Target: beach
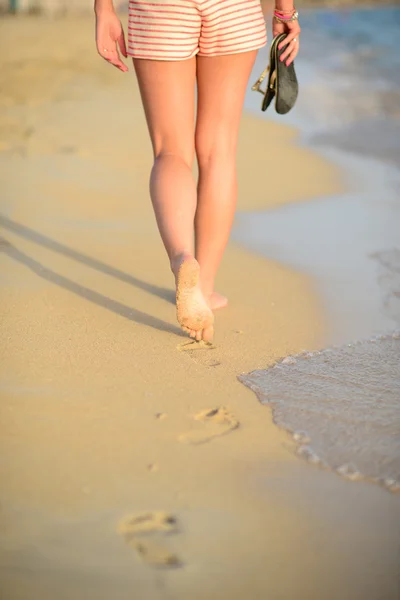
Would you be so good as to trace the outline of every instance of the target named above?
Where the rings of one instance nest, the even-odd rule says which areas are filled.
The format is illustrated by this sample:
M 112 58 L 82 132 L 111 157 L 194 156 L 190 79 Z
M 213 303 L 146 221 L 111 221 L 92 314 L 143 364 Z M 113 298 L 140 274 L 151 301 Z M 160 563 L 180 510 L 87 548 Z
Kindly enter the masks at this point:
M 275 598 L 307 600 L 397 600 L 399 594 L 400 498 L 375 484 L 351 482 L 297 458 L 293 438 L 274 424 L 271 412 L 237 378 L 256 369 L 264 369 L 286 356 L 322 348 L 332 327 L 313 277 L 235 242 L 230 243 L 219 275 L 218 290 L 229 296 L 230 306 L 216 315 L 216 334 L 212 347 L 195 344 L 179 330 L 175 318 L 173 281 L 155 224 L 148 192 L 151 151 L 134 74 L 122 74 L 99 59 L 95 51 L 93 18 L 89 16 L 52 21 L 44 18 L 4 18 L 0 23 L 1 324 L 1 413 L 0 470 L 1 494 L 0 593 L 3 600 L 91 599 L 262 600 Z M 288 125 L 260 119 L 249 112 L 243 116 L 238 156 L 239 213 L 273 209 L 337 196 L 347 189 L 341 169 L 315 151 L 297 143 L 299 131 Z

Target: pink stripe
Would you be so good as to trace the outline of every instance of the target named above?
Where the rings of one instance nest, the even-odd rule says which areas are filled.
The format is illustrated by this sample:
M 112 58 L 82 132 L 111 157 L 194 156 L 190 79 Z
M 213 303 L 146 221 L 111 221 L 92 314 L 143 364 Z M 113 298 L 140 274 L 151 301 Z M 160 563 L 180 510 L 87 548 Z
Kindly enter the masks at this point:
M 128 33 L 128 39 L 136 40 L 140 41 L 141 38 L 148 39 L 163 40 L 161 41 L 168 40 L 172 40 L 176 41 L 178 39 L 184 39 L 182 38 L 171 37 L 165 36 L 151 36 L 146 34 L 144 35 L 137 35 L 139 34 L 132 35 Z M 198 36 L 194 36 L 190 37 L 187 37 L 188 43 L 191 42 L 191 43 L 199 41 L 198 40 Z
M 135 40 L 137 39 L 133 40 L 132 41 L 135 47 L 138 46 L 150 44 L 151 45 L 158 46 L 162 46 L 164 49 L 172 47 L 191 47 L 193 46 L 193 42 L 182 43 L 174 44 L 166 44 L 163 42 L 157 42 L 149 41 L 149 42 L 142 40 Z M 197 42 L 197 40 L 194 41 Z
M 133 27 L 130 25 L 128 25 L 128 30 L 137 31 L 147 32 L 148 31 L 162 33 L 174 33 L 174 31 L 168 30 L 153 29 L 153 27 L 149 24 L 150 29 L 145 27 L 144 28 L 138 27 Z M 200 31 L 200 24 L 198 25 L 189 26 L 183 25 L 179 25 L 179 28 L 183 28 L 193 30 Z M 140 23 L 135 23 L 135 25 L 140 25 Z M 157 26 L 162 26 L 162 24 L 158 24 Z M 148 24 L 142 24 L 145 26 Z M 176 32 L 179 33 L 179 30 Z
M 232 24 L 227 27 L 223 27 L 223 29 L 227 29 L 231 31 L 233 27 L 238 27 L 235 31 L 235 32 L 239 32 L 249 24 L 256 25 L 254 24 L 254 20 L 255 19 L 251 18 L 242 22 L 237 25 Z M 213 26 L 213 30 L 208 32 L 203 30 L 202 33 L 202 37 L 211 37 L 215 35 L 219 30 L 218 26 Z M 223 24 L 233 21 L 237 20 L 235 19 L 231 19 L 227 21 Z M 263 20 L 261 23 L 263 27 L 265 27 L 265 23 Z M 244 27 L 240 27 L 241 24 Z
M 225 12 L 224 8 L 219 10 L 220 11 L 214 11 L 218 13 L 215 17 L 211 18 L 207 18 L 206 17 L 205 22 L 209 23 L 214 21 L 222 17 L 224 17 L 234 13 L 238 12 L 238 8 L 241 6 L 248 5 L 248 0 L 243 0 L 243 1 L 236 4 L 234 9 L 229 12 Z M 239 19 L 243 17 L 243 15 L 235 18 Z M 260 12 L 260 9 L 257 11 Z
M 264 19 L 257 18 L 257 11 L 250 13 L 246 10 L 246 15 L 238 16 L 234 16 L 230 17 L 230 15 L 235 14 L 235 11 L 232 12 L 221 17 L 215 22 L 211 22 L 207 20 L 203 22 L 203 27 L 208 30 L 212 30 L 214 28 L 227 28 L 228 23 L 230 28 L 245 22 L 251 24 L 257 23 L 261 21 L 265 23 Z
M 139 52 L 143 52 L 147 53 L 145 54 L 140 55 L 144 58 L 154 57 L 154 54 L 157 54 L 162 57 L 165 57 L 165 52 L 158 49 L 153 48 L 134 48 L 130 47 L 129 49 L 132 53 L 136 54 L 134 55 L 138 57 L 140 56 L 136 53 L 139 51 Z M 172 55 L 170 54 L 179 56 L 183 58 L 190 56 L 193 53 L 186 54 L 182 55 L 182 52 L 178 51 L 174 51 L 172 50 L 167 54 Z
M 166 60 L 161 58 L 161 56 L 148 55 L 144 54 L 140 54 L 131 52 L 132 53 L 128 53 L 128 55 L 138 59 L 160 61 L 160 62 L 164 62 Z M 181 61 L 188 59 L 193 55 L 191 54 L 187 55 L 181 56 L 180 57 L 176 57 L 176 60 L 183 60 Z
M 254 17 L 256 14 L 265 24 L 265 21 L 260 12 L 258 9 L 256 9 L 251 11 L 245 11 L 245 14 L 241 16 L 232 17 L 228 19 L 223 18 L 222 22 L 224 26 L 227 23 L 234 21 L 238 21 L 247 19 L 250 17 Z M 218 26 L 220 24 L 209 25 L 209 20 L 206 20 L 203 26 L 210 27 Z M 234 10 L 233 13 L 235 12 Z
M 230 29 L 237 27 L 240 31 L 240 25 L 246 25 L 251 28 L 253 25 L 257 25 L 261 22 L 265 26 L 265 21 L 260 19 L 254 19 L 251 15 L 249 20 L 244 21 L 240 21 L 236 18 L 228 19 L 222 23 L 218 23 L 215 25 L 207 26 L 209 25 L 203 25 L 202 35 L 206 34 L 212 35 L 214 31 L 218 31 L 221 29 Z
M 216 8 L 222 4 L 226 4 L 225 3 L 230 0 L 219 0 L 219 2 L 215 2 L 214 0 L 206 0 L 202 5 L 202 11 L 205 15 L 207 10 L 209 10 L 210 14 L 213 10 L 213 12 L 216 12 L 220 9 Z M 208 2 L 209 6 L 207 8 L 207 4 Z
M 199 16 L 197 12 L 195 13 L 191 13 L 179 11 L 165 10 L 167 11 L 159 10 L 152 10 L 150 14 L 150 15 L 148 10 L 140 8 L 139 8 L 135 6 L 131 8 L 129 8 L 129 12 L 130 14 L 134 12 L 135 11 L 140 13 L 144 13 L 150 16 L 151 16 L 151 18 L 157 18 L 155 14 L 153 13 L 161 13 L 161 15 L 165 15 L 169 14 L 174 15 L 181 15 L 188 16 L 191 14 L 193 14 L 194 19 L 197 19 Z
M 250 37 L 247 42 L 243 42 L 232 44 L 227 45 L 223 44 L 216 45 L 211 48 L 205 48 L 206 52 L 205 53 L 213 52 L 221 50 L 227 51 L 234 48 L 244 48 L 258 44 L 265 43 L 266 37 L 265 35 L 261 36 Z M 136 53 L 137 50 L 146 51 L 150 53 L 154 52 L 159 54 L 163 56 L 166 52 L 169 54 L 176 54 L 180 55 L 182 51 L 173 49 L 176 45 L 170 48 L 166 49 L 166 48 L 161 49 L 155 47 L 155 45 L 148 47 L 147 46 L 143 47 L 143 42 L 139 42 L 141 43 L 133 45 L 129 43 L 129 48 L 133 49 Z
M 141 6 L 152 6 L 161 7 L 159 6 L 166 7 L 171 7 L 175 8 L 179 5 L 175 4 L 167 4 L 161 3 L 163 4 L 158 3 L 146 2 L 142 1 L 138 2 L 134 0 L 129 0 L 129 6 L 131 5 L 135 5 L 139 4 Z M 189 11 L 193 7 L 188 6 Z
M 253 31 L 249 34 L 244 34 L 240 36 L 232 35 L 228 37 L 225 36 L 227 35 L 217 35 L 216 37 L 218 42 L 219 41 L 224 42 L 233 39 L 237 40 L 247 38 L 253 35 L 264 33 L 266 27 L 262 26 L 262 28 L 263 29 L 259 28 L 257 30 Z M 206 43 L 202 42 L 201 45 L 202 47 L 206 47 L 214 45 L 214 42 L 206 40 L 208 41 Z
M 201 8 L 204 12 L 210 8 L 210 7 L 214 8 L 223 3 L 228 1 L 230 0 L 220 0 L 219 2 L 215 2 L 215 0 L 203 0 L 202 5 L 201 3 Z M 259 0 L 247 0 L 246 3 L 248 5 L 254 5 L 252 6 L 258 5 L 260 8 L 260 4 Z M 209 5 L 207 8 L 207 4 Z
M 184 19 L 180 16 L 178 19 L 170 17 L 160 16 L 153 15 L 150 17 L 146 15 L 143 17 L 140 15 L 134 15 L 129 12 L 129 20 L 133 21 L 137 24 L 144 24 L 148 21 L 144 21 L 144 19 L 150 19 L 149 26 L 151 26 L 151 22 L 157 20 L 161 20 L 161 25 L 167 21 L 177 24 L 178 21 L 179 25 L 182 21 L 188 23 L 194 23 L 198 22 L 200 25 L 200 20 L 194 19 Z M 138 21 L 135 19 L 139 19 Z
M 221 50 L 221 49 L 225 51 L 236 47 L 241 48 L 247 47 L 250 43 L 251 42 L 255 44 L 262 41 L 264 42 L 265 38 L 265 36 L 257 36 L 254 38 L 250 38 L 247 42 L 243 42 L 236 44 L 225 45 L 223 44 L 217 45 L 212 48 L 212 51 Z M 207 50 L 211 50 L 208 47 Z
M 225 9 L 221 8 L 217 8 L 221 5 L 226 4 L 227 0 L 219 0 L 219 2 L 214 2 L 214 4 L 212 4 L 213 0 L 211 0 L 211 4 L 208 8 L 203 5 L 202 6 L 202 11 L 205 16 L 211 15 L 211 14 L 219 12 Z M 249 1 L 250 0 L 246 0 L 245 2 L 248 6 Z M 207 2 L 203 3 L 207 5 Z

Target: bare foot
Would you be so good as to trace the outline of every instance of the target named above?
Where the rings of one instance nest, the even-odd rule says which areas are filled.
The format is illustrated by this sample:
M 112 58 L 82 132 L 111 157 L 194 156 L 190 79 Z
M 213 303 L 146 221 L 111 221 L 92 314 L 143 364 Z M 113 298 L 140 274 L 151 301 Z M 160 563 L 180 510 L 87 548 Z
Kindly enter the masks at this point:
M 208 301 L 209 307 L 210 305 L 211 310 L 215 310 L 220 309 L 226 307 L 228 303 L 228 299 L 224 296 L 216 292 L 213 292 L 209 298 Z
M 184 331 L 188 332 L 191 337 L 197 340 L 211 341 L 213 337 L 213 328 L 214 316 L 199 286 L 200 266 L 193 256 L 185 256 L 174 271 L 176 275 L 176 297 L 177 315 L 178 321 Z

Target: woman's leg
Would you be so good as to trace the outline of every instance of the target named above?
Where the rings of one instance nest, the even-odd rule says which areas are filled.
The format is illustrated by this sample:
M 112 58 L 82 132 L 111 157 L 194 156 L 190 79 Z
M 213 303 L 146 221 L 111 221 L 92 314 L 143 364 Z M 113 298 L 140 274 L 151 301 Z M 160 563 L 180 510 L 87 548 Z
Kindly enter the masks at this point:
M 196 70 L 196 58 L 184 61 L 162 61 L 135 59 L 134 63 L 153 147 L 154 161 L 150 179 L 150 192 L 159 230 L 170 261 L 171 267 L 176 279 L 177 291 L 177 310 L 179 323 L 193 338 L 209 340 L 213 336 L 213 316 L 199 286 L 199 266 L 193 256 L 194 219 L 197 200 L 196 184 L 192 172 L 194 153 L 194 101 Z
M 196 151 L 199 167 L 198 200 L 195 220 L 196 256 L 201 268 L 201 288 L 212 309 L 223 307 L 228 301 L 214 291 L 215 276 L 228 240 L 234 216 L 237 196 L 236 165 L 236 151 L 239 126 L 246 89 L 257 51 L 252 51 L 237 54 L 214 57 L 197 57 L 198 111 L 196 129 Z

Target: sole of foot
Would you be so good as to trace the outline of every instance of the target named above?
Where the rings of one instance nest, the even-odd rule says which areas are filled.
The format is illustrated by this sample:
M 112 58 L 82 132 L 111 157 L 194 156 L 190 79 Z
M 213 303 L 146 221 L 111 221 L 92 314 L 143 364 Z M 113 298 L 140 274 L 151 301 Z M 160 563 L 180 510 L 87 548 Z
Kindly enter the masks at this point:
M 212 341 L 214 330 L 213 328 L 214 318 L 213 314 L 199 286 L 200 272 L 200 266 L 194 257 L 185 257 L 179 267 L 176 278 L 176 299 L 177 315 L 178 321 L 184 331 L 186 331 L 190 336 L 198 341 L 203 340 L 208 342 Z

